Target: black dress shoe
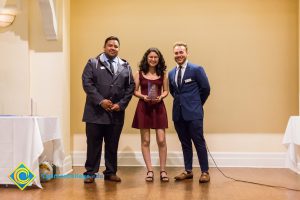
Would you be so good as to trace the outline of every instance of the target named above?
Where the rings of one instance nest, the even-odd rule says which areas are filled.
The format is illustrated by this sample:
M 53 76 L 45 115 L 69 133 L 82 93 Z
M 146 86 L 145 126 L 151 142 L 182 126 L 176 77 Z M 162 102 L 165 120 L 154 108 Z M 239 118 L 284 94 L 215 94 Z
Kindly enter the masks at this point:
M 104 178 L 104 180 L 116 182 L 121 182 L 121 178 L 119 176 L 115 175 L 105 175 Z
M 84 183 L 89 184 L 90 183 L 94 183 L 95 179 L 94 177 L 90 176 L 86 176 L 84 180 Z

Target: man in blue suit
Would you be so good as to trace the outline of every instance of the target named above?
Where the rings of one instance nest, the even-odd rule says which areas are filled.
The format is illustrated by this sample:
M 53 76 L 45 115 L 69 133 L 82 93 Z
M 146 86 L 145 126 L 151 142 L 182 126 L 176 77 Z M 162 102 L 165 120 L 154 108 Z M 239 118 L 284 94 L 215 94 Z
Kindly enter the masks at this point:
M 188 54 L 188 48 L 186 44 L 182 42 L 176 42 L 173 47 L 174 56 L 177 66 L 169 72 L 169 80 L 170 92 L 174 99 L 172 116 L 177 133 L 182 146 L 185 167 L 185 171 L 174 178 L 177 180 L 193 179 L 192 164 L 193 156 L 192 141 L 196 149 L 201 170 L 201 175 L 199 181 L 201 183 L 205 183 L 210 181 L 207 150 L 206 148 L 206 144 L 203 133 L 203 119 L 204 115 L 203 110 L 203 106 L 207 99 L 210 93 L 210 88 L 208 80 L 204 70 L 202 67 L 188 62 L 187 58 Z

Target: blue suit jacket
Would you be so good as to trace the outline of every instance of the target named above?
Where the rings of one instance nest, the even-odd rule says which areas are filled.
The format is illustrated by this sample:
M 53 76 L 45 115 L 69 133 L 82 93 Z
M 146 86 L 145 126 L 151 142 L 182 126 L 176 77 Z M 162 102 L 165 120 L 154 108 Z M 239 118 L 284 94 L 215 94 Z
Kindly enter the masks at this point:
M 173 121 L 178 121 L 180 117 L 180 107 L 183 119 L 187 121 L 195 120 L 199 119 L 203 119 L 204 115 L 203 110 L 203 106 L 208 97 L 210 93 L 210 88 L 208 80 L 204 70 L 201 66 L 193 65 L 195 64 L 188 63 L 183 77 L 182 82 L 181 88 L 177 88 L 175 77 L 176 71 L 176 67 L 172 69 L 169 73 L 169 82 L 170 92 L 174 99 L 173 104 L 173 111 L 172 113 Z

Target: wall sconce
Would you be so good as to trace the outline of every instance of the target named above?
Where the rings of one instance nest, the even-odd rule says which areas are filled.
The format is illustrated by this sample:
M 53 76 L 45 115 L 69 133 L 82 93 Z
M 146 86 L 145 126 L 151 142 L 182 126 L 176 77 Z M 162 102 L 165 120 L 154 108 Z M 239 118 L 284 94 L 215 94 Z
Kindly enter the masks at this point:
M 6 27 L 12 24 L 15 19 L 15 14 L 11 13 L 8 13 L 0 12 L 0 27 Z
M 10 25 L 14 22 L 16 15 L 21 8 L 21 0 L 0 0 L 0 28 L 9 26 Z

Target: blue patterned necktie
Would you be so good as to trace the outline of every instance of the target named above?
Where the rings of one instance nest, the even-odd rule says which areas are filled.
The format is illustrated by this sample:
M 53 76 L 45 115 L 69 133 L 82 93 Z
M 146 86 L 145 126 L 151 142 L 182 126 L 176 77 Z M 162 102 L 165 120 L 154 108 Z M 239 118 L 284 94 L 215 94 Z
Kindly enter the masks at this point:
M 110 71 L 111 69 L 112 74 L 114 74 L 114 71 L 113 60 L 108 60 L 110 67 Z

